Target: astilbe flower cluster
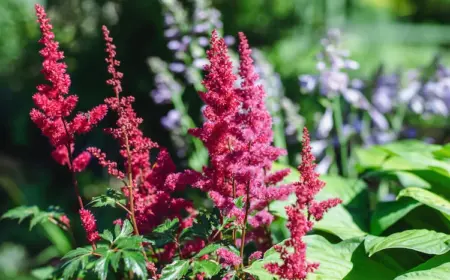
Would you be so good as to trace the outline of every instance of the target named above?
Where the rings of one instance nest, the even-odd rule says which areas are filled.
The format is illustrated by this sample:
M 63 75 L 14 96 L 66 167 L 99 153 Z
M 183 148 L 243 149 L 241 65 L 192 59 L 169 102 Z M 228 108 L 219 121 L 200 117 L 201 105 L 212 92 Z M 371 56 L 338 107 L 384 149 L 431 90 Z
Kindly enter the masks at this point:
M 52 85 L 40 85 L 37 93 L 33 96 L 37 109 L 32 110 L 31 117 L 54 147 L 53 156 L 58 163 L 68 166 L 74 175 L 73 181 L 80 204 L 79 214 L 89 242 L 96 249 L 95 243 L 100 239 L 95 218 L 91 211 L 84 208 L 78 189 L 75 173 L 80 172 L 88 165 L 91 153 L 110 174 L 124 183 L 122 190 L 128 201 L 125 209 L 137 235 L 149 233 L 166 219 L 179 218 L 181 230 L 192 226 L 197 212 L 190 201 L 173 197 L 173 192 L 190 185 L 208 193 L 223 218 L 233 218 L 233 243 L 240 248 L 240 255 L 225 248 L 220 248 L 214 253 L 224 268 L 244 266 L 244 246 L 249 242 L 254 242 L 258 250 L 248 257 L 250 262 L 260 259 L 271 244 L 269 226 L 274 219 L 267 206 L 273 201 L 286 198 L 293 190 L 298 198 L 295 205 L 287 207 L 288 227 L 291 232 L 291 239 L 282 246 L 274 247 L 281 255 L 284 264 L 267 264 L 268 270 L 284 279 L 304 279 L 307 273 L 317 268 L 318 264 L 307 262 L 305 258 L 306 245 L 301 239 L 312 228 L 313 220 L 319 221 L 328 209 L 340 203 L 340 199 L 332 199 L 320 202 L 315 201 L 314 196 L 325 186 L 315 171 L 314 157 L 311 153 L 308 130 L 304 130 L 302 164 L 298 167 L 302 177 L 299 182 L 287 185 L 278 185 L 289 173 L 289 168 L 271 173 L 273 163 L 281 156 L 285 155 L 287 151 L 273 146 L 272 119 L 265 105 L 266 95 L 253 66 L 250 47 L 244 34 L 239 32 L 239 54 L 240 60 L 238 76 L 234 74 L 225 40 L 213 31 L 207 55 L 210 63 L 205 68 L 207 73 L 203 81 L 206 91 L 199 94 L 206 105 L 203 111 L 205 121 L 202 127 L 189 130 L 191 134 L 202 141 L 209 153 L 210 163 L 200 172 L 189 170 L 175 174 L 176 168 L 168 152 L 143 134 L 139 127 L 143 120 L 138 117 L 132 106 L 135 97 L 121 96 L 123 74 L 116 69 L 121 64 L 116 58 L 116 49 L 108 29 L 103 25 L 103 35 L 106 42 L 107 64 L 111 78 L 106 82 L 113 88 L 114 96 L 105 99 L 105 105 L 98 106 L 87 113 L 78 113 L 70 122 L 69 118 L 78 100 L 77 95 L 69 95 L 70 78 L 66 71 L 66 65 L 60 61 L 63 57 L 54 38 L 51 26 L 42 7 L 36 4 L 36 10 L 43 35 L 41 43 L 45 46 L 41 53 L 44 58 L 43 74 Z M 118 141 L 122 164 L 109 159 L 99 148 L 91 147 L 74 158 L 75 135 L 86 133 L 104 117 L 108 109 L 117 115 L 116 125 L 104 131 Z M 211 239 L 194 238 L 184 243 L 182 249 L 178 242 L 167 243 L 162 250 L 151 252 L 159 263 L 169 263 L 177 254 L 180 259 L 186 258 L 205 247 Z M 154 277 L 158 277 L 156 265 L 147 259 L 146 250 L 142 248 L 147 267 Z M 160 149 L 156 159 L 152 164 L 150 153 L 154 149 Z M 69 226 L 68 218 L 64 215 L 60 221 Z M 116 219 L 113 224 L 122 225 L 123 219 Z M 198 273 L 196 279 L 204 279 L 204 273 Z M 239 206 L 235 199 L 241 199 L 244 206 Z M 223 279 L 231 278 L 232 273 L 228 272 Z M 293 247 L 295 252 L 291 253 L 286 247 Z M 204 255 L 201 259 L 208 259 L 210 255 Z M 240 85 L 235 86 L 239 75 Z M 241 229 L 239 237 L 236 229 Z
M 107 159 L 105 154 L 100 149 L 93 147 L 87 149 L 99 160 L 100 165 L 108 168 L 108 172 L 119 179 L 125 179 L 127 186 L 123 188 L 124 194 L 130 197 L 130 207 L 136 223 L 138 233 L 148 233 L 157 225 L 166 219 L 177 217 L 182 218 L 183 209 L 192 209 L 191 203 L 181 198 L 172 198 L 171 193 L 177 188 L 166 184 L 166 179 L 170 174 L 175 172 L 176 168 L 168 152 L 161 147 L 156 161 L 152 164 L 150 160 L 150 150 L 160 147 L 149 138 L 144 136 L 142 131 L 139 127 L 143 120 L 137 116 L 132 106 L 134 100 L 133 96 L 121 97 L 122 90 L 121 81 L 123 74 L 115 68 L 121 64 L 116 58 L 116 48 L 109 34 L 109 30 L 104 25 L 103 33 L 106 44 L 108 71 L 112 77 L 106 82 L 113 87 L 116 96 L 104 99 L 110 110 L 116 112 L 118 116 L 115 127 L 104 130 L 120 143 L 120 154 L 123 159 L 123 171 L 119 170 L 118 163 Z
M 73 184 L 77 195 L 80 208 L 80 214 L 87 236 L 88 241 L 94 244 L 98 237 L 95 224 L 95 220 L 92 214 L 88 210 L 84 210 L 83 202 L 79 194 L 75 173 L 83 171 L 89 163 L 90 157 L 88 152 L 82 152 L 76 157 L 74 157 L 75 136 L 89 132 L 97 123 L 103 119 L 107 112 L 107 105 L 100 105 L 85 113 L 78 113 L 70 120 L 78 101 L 78 95 L 69 94 L 70 83 L 71 84 L 70 76 L 66 73 L 67 65 L 61 61 L 64 57 L 64 53 L 59 50 L 59 45 L 52 30 L 53 28 L 42 6 L 36 4 L 35 8 L 42 36 L 39 42 L 43 45 L 43 49 L 39 52 L 44 59 L 41 72 L 49 83 L 37 86 L 37 92 L 32 96 L 36 107 L 31 110 L 30 115 L 31 119 L 49 140 L 54 149 L 52 156 L 59 164 L 67 166 L 73 174 Z
M 315 195 L 325 186 L 325 183 L 319 179 L 319 174 L 315 172 L 316 163 L 314 163 L 315 159 L 311 151 L 309 134 L 308 130 L 304 128 L 303 135 L 302 162 L 298 167 L 301 177 L 299 182 L 294 183 L 296 199 L 296 205 L 286 207 L 288 222 L 287 226 L 291 234 L 291 238 L 282 245 L 275 246 L 275 250 L 279 252 L 283 261 L 283 264 L 271 263 L 266 265 L 266 269 L 272 273 L 277 275 L 284 279 L 306 279 L 307 274 L 314 271 L 318 268 L 319 263 L 311 263 L 306 260 L 306 245 L 302 238 L 313 228 L 313 220 L 318 221 L 323 218 L 323 214 L 331 208 L 341 203 L 341 200 L 337 198 L 318 202 L 314 200 Z
M 241 81 L 240 87 L 235 87 L 235 82 L 238 77 L 232 72 L 232 65 L 224 39 L 219 37 L 216 31 L 212 31 L 211 46 L 207 53 L 210 64 L 204 68 L 207 73 L 203 81 L 207 92 L 201 92 L 200 96 L 206 105 L 203 111 L 205 122 L 201 128 L 190 129 L 190 133 L 201 140 L 207 149 L 210 157 L 210 165 L 203 168 L 202 174 L 195 174 L 191 171 L 186 172 L 179 179 L 187 177 L 192 185 L 208 193 L 216 206 L 220 209 L 223 216 L 234 217 L 237 225 L 244 228 L 241 239 L 236 241 L 242 245 L 250 241 L 264 240 L 263 244 L 256 242 L 258 247 L 266 250 L 270 245 L 270 238 L 265 227 L 269 225 L 273 219 L 272 215 L 267 211 L 268 204 L 272 201 L 286 198 L 292 190 L 290 186 L 275 186 L 288 174 L 288 170 L 280 171 L 274 174 L 270 173 L 272 163 L 286 152 L 282 149 L 273 147 L 272 121 L 264 103 L 265 93 L 263 87 L 257 83 L 259 78 L 254 70 L 249 45 L 244 34 L 240 33 L 239 53 L 240 57 L 239 74 Z M 242 196 L 245 205 L 242 209 L 236 206 L 234 200 Z M 247 223 L 253 226 L 251 231 L 246 233 L 246 229 Z M 246 239 L 247 233 L 250 238 Z

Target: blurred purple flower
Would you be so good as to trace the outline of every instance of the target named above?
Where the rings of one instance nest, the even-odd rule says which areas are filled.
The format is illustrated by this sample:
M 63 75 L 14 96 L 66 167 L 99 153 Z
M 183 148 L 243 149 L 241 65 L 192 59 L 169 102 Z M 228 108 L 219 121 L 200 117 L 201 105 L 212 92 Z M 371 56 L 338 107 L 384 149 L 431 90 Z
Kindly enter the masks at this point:
M 169 111 L 167 115 L 161 118 L 161 123 L 164 128 L 170 131 L 173 130 L 179 129 L 181 125 L 181 113 L 178 111 L 174 109 L 173 109 Z

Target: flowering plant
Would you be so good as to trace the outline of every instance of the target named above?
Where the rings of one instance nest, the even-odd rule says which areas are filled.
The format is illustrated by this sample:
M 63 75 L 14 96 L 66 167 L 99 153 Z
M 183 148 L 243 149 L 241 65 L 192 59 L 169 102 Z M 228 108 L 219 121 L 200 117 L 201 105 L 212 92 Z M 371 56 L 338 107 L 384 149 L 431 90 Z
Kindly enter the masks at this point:
M 48 278 L 76 279 L 94 277 L 105 279 L 118 275 L 126 279 L 183 279 L 187 277 L 196 279 L 223 278 L 255 279 L 262 272 L 280 279 L 304 279 L 321 264 L 306 261 L 306 246 L 303 238 L 312 228 L 314 221 L 320 221 L 327 210 L 339 204 L 341 199 L 315 200 L 315 196 L 325 185 L 314 170 L 314 157 L 311 153 L 308 130 L 304 129 L 302 159 L 299 169 L 301 175 L 298 182 L 284 184 L 283 179 L 289 174 L 290 169 L 273 170 L 274 162 L 287 151 L 273 146 L 272 119 L 265 105 L 265 92 L 254 69 L 249 45 L 244 34 L 239 32 L 239 72 L 240 84 L 236 86 L 237 77 L 234 73 L 225 40 L 213 30 L 207 55 L 209 62 L 203 84 L 207 91 L 198 93 L 206 105 L 203 111 L 205 121 L 202 127 L 190 129 L 190 133 L 202 142 L 208 151 L 209 163 L 200 172 L 188 169 L 178 173 L 166 149 L 145 136 L 138 126 L 143 122 L 133 109 L 134 97 L 124 96 L 121 81 L 123 74 L 117 70 L 120 64 L 116 57 L 116 49 L 107 27 L 103 27 L 107 58 L 107 69 L 111 77 L 106 83 L 112 87 L 114 96 L 105 98 L 104 103 L 85 113 L 78 113 L 72 116 L 78 100 L 77 95 L 69 94 L 70 78 L 49 20 L 43 7 L 36 4 L 36 12 L 42 35 L 42 72 L 48 84 L 39 85 L 33 99 L 35 106 L 30 113 L 31 119 L 48 139 L 54 150 L 51 155 L 61 165 L 66 166 L 71 174 L 75 195 L 79 205 L 79 215 L 89 246 L 78 248 L 67 253 L 56 270 L 49 273 Z M 86 203 L 78 190 L 77 174 L 88 167 L 92 156 L 108 173 L 122 183 L 120 189 L 112 189 Z M 122 162 L 110 160 L 98 147 L 90 147 L 76 155 L 77 137 L 90 131 L 110 112 L 117 116 L 115 126 L 103 130 L 118 142 Z M 31 225 L 52 221 L 70 234 L 72 222 L 61 212 L 41 210 L 35 207 L 19 207 L 6 213 L 4 217 L 22 220 L 31 216 Z M 297 201 L 286 206 L 287 224 L 292 238 L 274 247 L 270 227 L 274 219 L 274 214 L 270 207 L 273 202 L 287 199 L 290 194 L 295 195 Z M 118 207 L 124 211 L 123 216 L 114 221 L 114 231 L 106 229 L 100 234 L 92 207 Z M 188 199 L 175 195 L 186 188 L 198 188 L 212 201 L 213 207 L 198 208 Z M 280 254 L 279 261 L 266 260 L 261 268 L 255 272 L 253 265 L 272 249 Z M 151 152 L 158 149 L 156 160 L 152 160 Z

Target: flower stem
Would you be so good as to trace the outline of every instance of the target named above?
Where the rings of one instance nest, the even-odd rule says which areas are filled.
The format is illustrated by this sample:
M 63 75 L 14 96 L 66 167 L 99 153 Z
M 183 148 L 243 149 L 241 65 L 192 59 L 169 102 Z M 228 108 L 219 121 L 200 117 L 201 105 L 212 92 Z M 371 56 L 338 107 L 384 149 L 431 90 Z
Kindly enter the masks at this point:
M 243 267 L 244 251 L 246 235 L 246 227 L 248 219 L 250 207 L 250 182 L 248 182 L 246 188 L 246 203 L 245 214 L 242 232 L 241 239 L 240 255 L 242 260 L 242 264 L 241 264 Z
M 333 106 L 333 113 L 337 136 L 338 138 L 340 151 L 341 167 L 342 175 L 346 177 L 348 176 L 348 168 L 349 168 L 348 164 L 347 141 L 343 131 L 343 121 L 341 107 L 339 94 L 333 100 L 332 104 Z

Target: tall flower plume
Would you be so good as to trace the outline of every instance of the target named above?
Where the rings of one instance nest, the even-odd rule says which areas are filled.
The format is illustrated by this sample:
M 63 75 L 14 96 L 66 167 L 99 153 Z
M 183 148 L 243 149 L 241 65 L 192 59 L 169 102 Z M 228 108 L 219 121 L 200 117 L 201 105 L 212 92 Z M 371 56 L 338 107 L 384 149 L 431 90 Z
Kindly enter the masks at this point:
M 78 172 L 82 170 L 86 167 L 88 160 L 86 153 L 81 153 L 78 158 L 73 159 L 74 139 L 75 135 L 85 133 L 91 130 L 99 121 L 103 119 L 107 111 L 106 105 L 100 105 L 85 113 L 78 113 L 70 122 L 69 118 L 76 106 L 78 101 L 78 95 L 69 94 L 69 88 L 71 83 L 70 76 L 66 73 L 67 65 L 61 61 L 64 57 L 64 53 L 59 50 L 59 45 L 52 30 L 52 26 L 48 18 L 44 9 L 41 5 L 36 4 L 35 8 L 42 36 L 39 42 L 43 45 L 43 49 L 39 52 L 44 59 L 41 72 L 49 83 L 43 84 L 37 86 L 37 92 L 32 96 L 36 107 L 31 110 L 30 115 L 31 119 L 41 130 L 43 134 L 49 138 L 50 143 L 54 146 L 55 150 L 52 154 L 56 161 L 62 165 L 67 165 L 72 172 Z
M 204 68 L 207 73 L 203 81 L 206 91 L 199 93 L 206 105 L 203 112 L 205 119 L 202 127 L 190 130 L 191 134 L 201 140 L 209 152 L 210 160 L 210 165 L 203 168 L 203 173 L 195 175 L 192 171 L 187 171 L 178 177 L 179 181 L 184 181 L 207 192 L 223 216 L 232 216 L 236 218 L 235 223 L 244 229 L 241 235 L 241 251 L 246 243 L 252 240 L 265 240 L 267 244 L 256 244 L 265 250 L 269 246 L 270 238 L 266 238 L 269 232 L 261 229 L 267 227 L 273 219 L 267 208 L 268 204 L 273 200 L 286 198 L 292 190 L 290 186 L 276 186 L 289 172 L 285 170 L 274 174 L 270 174 L 271 165 L 279 156 L 284 155 L 285 151 L 272 146 L 272 121 L 264 103 L 265 93 L 261 85 L 257 84 L 259 77 L 254 70 L 249 46 L 244 33 L 239 33 L 240 41 L 239 52 L 240 56 L 239 75 L 242 81 L 239 87 L 235 87 L 236 75 L 233 74 L 232 65 L 224 39 L 219 37 L 216 31 L 213 31 L 210 42 L 211 46 L 207 53 L 210 64 Z M 234 200 L 242 196 L 245 205 L 242 209 L 236 206 Z M 255 228 L 248 235 L 246 231 L 247 223 Z
M 284 243 L 284 246 L 276 246 L 275 248 L 280 254 L 284 264 L 271 263 L 265 266 L 272 273 L 278 275 L 282 279 L 306 279 L 308 273 L 315 271 L 318 267 L 320 263 L 311 263 L 306 260 L 306 245 L 302 239 L 313 227 L 313 222 L 312 218 L 317 221 L 321 220 L 325 212 L 331 208 L 341 203 L 341 200 L 336 198 L 318 202 L 314 200 L 315 195 L 325 186 L 325 183 L 319 179 L 319 174 L 314 171 L 316 166 L 314 157 L 311 151 L 309 132 L 305 126 L 303 134 L 302 162 L 298 168 L 301 175 L 300 181 L 294 184 L 296 197 L 297 201 L 295 205 L 286 207 L 286 211 L 288 216 L 288 222 L 287 226 L 291 234 L 291 238 Z M 290 246 L 293 250 L 292 252 L 288 249 Z M 307 216 L 304 215 L 306 208 Z
M 182 209 L 191 209 L 191 204 L 182 198 L 172 198 L 171 194 L 176 187 L 166 186 L 166 179 L 171 173 L 175 172 L 176 168 L 168 153 L 165 149 L 161 149 L 154 165 L 150 160 L 150 150 L 160 147 L 149 138 L 145 136 L 139 126 L 143 122 L 142 118 L 138 117 L 132 106 L 135 97 L 129 96 L 120 96 L 122 92 L 121 82 L 123 74 L 116 69 L 121 64 L 116 58 L 116 49 L 107 27 L 103 26 L 102 30 L 106 44 L 106 52 L 108 56 L 106 59 L 108 70 L 112 77 L 106 83 L 112 86 L 115 96 L 106 98 L 105 102 L 111 111 L 115 111 L 118 116 L 115 127 L 104 130 L 118 141 L 120 146 L 120 154 L 123 160 L 123 168 L 116 162 L 107 159 L 107 155 L 99 149 L 94 147 L 87 148 L 98 160 L 99 164 L 107 168 L 110 175 L 126 180 L 127 185 L 122 189 L 129 198 L 129 206 L 132 213 L 131 218 L 135 227 L 136 233 L 148 233 L 157 225 L 167 218 L 178 217 L 182 219 L 181 215 Z

